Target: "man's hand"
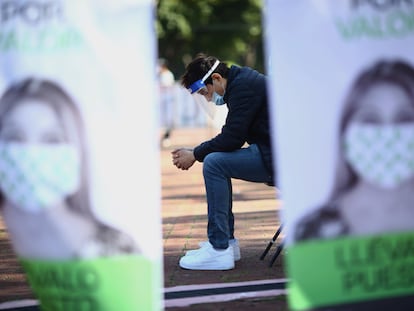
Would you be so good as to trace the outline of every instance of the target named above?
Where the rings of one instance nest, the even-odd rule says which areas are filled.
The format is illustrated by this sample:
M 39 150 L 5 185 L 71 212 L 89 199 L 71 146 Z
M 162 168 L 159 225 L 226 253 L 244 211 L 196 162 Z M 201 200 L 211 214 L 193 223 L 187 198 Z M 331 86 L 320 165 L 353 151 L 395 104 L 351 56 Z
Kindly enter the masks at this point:
M 193 151 L 194 150 L 190 149 L 180 148 L 182 149 L 177 149 L 173 151 L 172 150 L 172 155 L 173 163 L 176 167 L 183 170 L 187 170 L 194 164 L 196 160 L 194 156 Z

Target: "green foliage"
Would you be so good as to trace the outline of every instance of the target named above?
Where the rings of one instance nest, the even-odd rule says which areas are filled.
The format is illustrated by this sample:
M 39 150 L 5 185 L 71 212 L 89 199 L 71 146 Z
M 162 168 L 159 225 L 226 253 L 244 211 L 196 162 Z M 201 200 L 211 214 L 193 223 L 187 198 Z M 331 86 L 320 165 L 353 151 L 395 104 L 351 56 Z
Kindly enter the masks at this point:
M 170 66 L 177 79 L 183 73 L 185 66 L 197 53 L 201 52 L 213 55 L 224 61 L 237 64 L 250 66 L 263 72 L 263 51 L 262 28 L 262 0 L 158 0 L 156 4 L 156 25 L 158 40 L 158 55 L 169 60 Z

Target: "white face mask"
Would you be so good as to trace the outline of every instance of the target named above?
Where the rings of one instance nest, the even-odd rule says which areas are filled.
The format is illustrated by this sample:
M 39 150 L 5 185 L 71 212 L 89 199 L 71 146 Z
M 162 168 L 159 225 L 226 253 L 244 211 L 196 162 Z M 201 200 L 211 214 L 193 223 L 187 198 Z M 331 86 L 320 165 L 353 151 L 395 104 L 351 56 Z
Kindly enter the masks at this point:
M 348 127 L 344 135 L 345 151 L 346 158 L 352 167 L 362 178 L 371 183 L 379 186 L 383 188 L 394 188 L 414 176 L 414 123 L 405 123 L 407 124 L 385 125 L 385 126 L 361 124 L 353 124 Z
M 80 182 L 80 161 L 78 152 L 75 146 L 68 144 L 60 144 L 56 145 L 44 144 L 8 143 L 0 143 L 0 188 L 7 200 L 11 202 L 17 207 L 30 212 L 36 212 L 53 207 L 57 204 L 63 202 L 66 197 L 74 193 L 79 188 Z

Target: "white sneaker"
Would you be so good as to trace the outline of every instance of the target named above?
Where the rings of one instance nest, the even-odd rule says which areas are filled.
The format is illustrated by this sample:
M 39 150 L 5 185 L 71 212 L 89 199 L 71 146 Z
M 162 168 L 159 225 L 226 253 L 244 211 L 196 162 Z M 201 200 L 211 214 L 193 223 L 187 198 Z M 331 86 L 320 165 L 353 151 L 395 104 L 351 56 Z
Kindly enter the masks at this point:
M 203 246 L 195 252 L 184 256 L 180 259 L 179 264 L 181 268 L 193 270 L 229 270 L 234 268 L 234 257 L 233 248 L 230 244 L 227 249 L 223 250 L 218 250 L 214 249 L 212 245 L 208 241 L 207 244 Z
M 230 241 L 229 239 L 229 244 L 233 246 L 234 258 L 235 261 L 237 261 L 241 259 L 241 254 L 239 242 L 237 239 L 231 239 Z
M 241 259 L 241 254 L 240 250 L 239 241 L 236 239 L 233 239 L 229 240 L 229 245 L 233 246 L 234 258 L 235 261 L 237 261 Z M 199 249 L 191 250 L 190 250 L 186 252 L 186 256 L 190 256 L 190 255 L 194 254 L 199 251 L 204 247 L 208 246 L 209 245 L 209 241 L 203 241 L 198 243 L 200 247 Z

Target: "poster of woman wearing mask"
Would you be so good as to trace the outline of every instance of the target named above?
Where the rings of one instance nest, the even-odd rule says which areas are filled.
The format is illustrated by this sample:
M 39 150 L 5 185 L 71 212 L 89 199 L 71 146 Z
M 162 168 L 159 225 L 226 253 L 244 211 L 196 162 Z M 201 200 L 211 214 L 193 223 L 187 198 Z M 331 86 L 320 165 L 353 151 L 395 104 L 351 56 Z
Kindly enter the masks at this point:
M 0 40 L 0 211 L 13 247 L 42 310 L 162 310 L 162 250 L 161 239 L 158 147 L 156 140 L 158 129 L 156 109 L 147 102 L 156 102 L 156 78 L 153 70 L 156 59 L 153 28 L 152 2 L 145 0 L 127 0 L 108 2 L 32 1 L 1 1 Z M 140 188 L 142 168 L 141 163 L 145 163 L 146 170 L 151 167 L 153 174 L 145 174 L 145 188 Z M 142 153 L 142 145 L 146 145 L 146 152 Z
M 289 304 L 293 310 L 411 310 L 414 306 L 414 286 L 412 269 L 414 262 L 414 208 L 412 204 L 414 197 L 414 58 L 410 52 L 414 47 L 414 29 L 409 21 L 413 19 L 414 3 L 401 1 L 342 1 L 328 1 L 291 1 L 267 2 L 266 27 L 273 30 L 268 32 L 267 49 L 271 71 L 272 87 L 272 116 L 278 153 L 279 180 L 284 204 L 283 213 L 286 237 L 287 272 L 289 277 Z
M 410 231 L 414 230 L 412 201 L 414 197 L 414 111 L 414 66 L 401 59 L 379 60 L 360 74 L 353 84 L 345 101 L 341 115 L 338 137 L 339 147 L 334 189 L 328 202 L 302 219 L 295 227 L 294 236 L 295 241 L 315 239 L 334 238 L 349 235 L 371 235 L 389 232 Z
M 23 258 L 42 259 L 69 259 L 90 258 L 127 253 L 140 253 L 139 248 L 134 239 L 116 229 L 102 223 L 93 214 L 88 191 L 87 160 L 84 127 L 79 110 L 70 96 L 56 82 L 29 77 L 8 87 L 0 99 L 0 185 L 4 216 L 17 254 Z

